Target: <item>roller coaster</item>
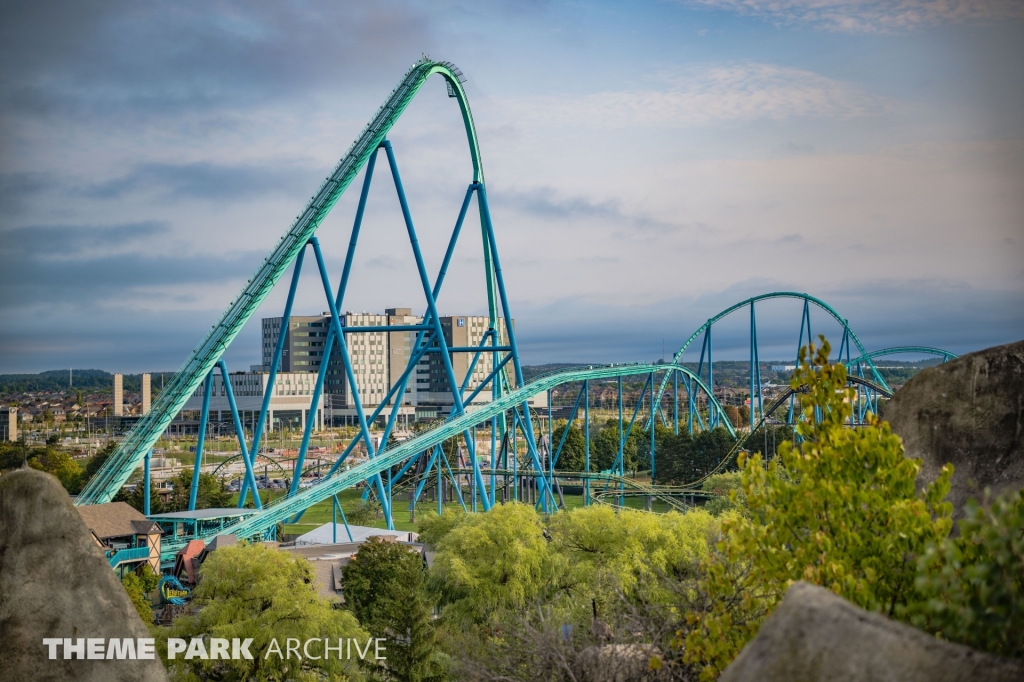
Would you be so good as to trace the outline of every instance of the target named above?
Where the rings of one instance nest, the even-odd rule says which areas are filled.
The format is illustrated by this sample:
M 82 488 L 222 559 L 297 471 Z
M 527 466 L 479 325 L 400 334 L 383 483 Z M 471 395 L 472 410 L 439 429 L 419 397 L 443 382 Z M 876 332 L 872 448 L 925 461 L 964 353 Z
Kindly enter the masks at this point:
M 527 500 L 548 514 L 565 507 L 562 481 L 579 481 L 585 503 L 621 503 L 630 495 L 662 500 L 668 508 L 685 510 L 706 493 L 699 488 L 704 479 L 728 466 L 753 433 L 769 424 L 794 422 L 794 389 L 770 400 L 761 377 L 757 332 L 757 304 L 770 299 L 795 299 L 803 304 L 797 349 L 812 339 L 811 310 L 819 308 L 842 327 L 839 354 L 857 391 L 857 418 L 878 409 L 878 401 L 893 394 L 872 359 L 895 353 L 926 353 L 949 359 L 955 355 L 929 347 L 905 347 L 868 352 L 844 318 L 825 302 L 802 292 L 773 292 L 742 301 L 711 318 L 688 338 L 669 362 L 587 366 L 562 370 L 525 381 L 488 200 L 478 139 L 461 72 L 454 64 L 424 58 L 413 64 L 231 304 L 158 395 L 150 411 L 121 442 L 74 502 L 79 506 L 109 502 L 141 465 L 148 506 L 151 450 L 192 394 L 202 387 L 203 399 L 189 509 L 194 509 L 206 435 L 213 373 L 222 374 L 244 468 L 236 511 L 225 510 L 216 528 L 164 540 L 164 558 L 171 557 L 188 540 L 228 532 L 245 539 L 271 539 L 279 523 L 294 522 L 313 506 L 329 500 L 338 510 L 337 494 L 358 485 L 380 505 L 389 528 L 393 528 L 395 492 L 408 492 L 411 510 L 429 486 L 436 486 L 438 506 L 446 494 L 467 508 L 487 510 L 504 500 Z M 314 486 L 300 486 L 315 420 L 307 419 L 286 494 L 264 504 L 258 492 L 256 462 L 265 434 L 272 390 L 265 390 L 259 417 L 247 432 L 237 411 L 223 354 L 276 285 L 292 269 L 280 333 L 268 371 L 267 387 L 275 385 L 288 326 L 306 253 L 311 250 L 331 319 L 311 401 L 311 413 L 321 402 L 330 353 L 340 354 L 359 430 Z M 461 111 L 473 172 L 438 272 L 430 279 L 392 145 L 386 136 L 428 79 L 438 74 Z M 376 164 L 382 151 L 390 170 L 424 300 L 423 322 L 410 325 L 342 326 L 341 317 Z M 436 303 L 475 197 L 482 243 L 489 326 L 477 346 L 455 347 L 447 343 Z M 682 486 L 654 486 L 656 462 L 655 424 L 659 422 L 677 432 L 724 428 L 735 441 L 734 447 L 713 470 Z M 749 424 L 739 431 L 715 391 L 713 330 L 724 318 L 748 309 L 750 321 Z M 399 331 L 415 333 L 410 360 L 385 397 L 373 405 L 363 401 L 348 348 L 353 335 Z M 440 358 L 451 394 L 448 417 L 398 443 L 392 437 L 406 390 L 417 363 L 427 354 Z M 316 232 L 337 202 L 362 171 L 363 179 L 338 288 L 333 288 Z M 617 387 L 618 449 L 610 470 L 591 471 L 591 387 Z M 577 393 L 566 423 L 583 422 L 585 460 L 582 471 L 561 471 L 557 467 L 569 429 L 554 444 L 551 392 L 555 389 Z M 645 430 L 650 438 L 650 483 L 628 474 L 623 448 L 635 429 Z M 644 382 L 628 420 L 623 391 L 623 381 Z M 451 362 L 456 353 L 470 356 L 469 370 L 460 382 Z M 696 369 L 682 362 L 685 350 L 702 338 Z M 490 359 L 487 377 L 471 385 L 470 378 L 482 357 Z M 490 436 L 487 466 L 475 434 L 480 427 Z M 530 406 L 530 399 L 547 393 L 547 417 Z M 386 422 L 375 440 L 370 430 L 380 417 Z M 354 465 L 350 456 L 360 447 L 366 459 Z M 547 423 L 547 435 L 538 432 L 538 418 Z M 787 406 L 785 419 L 774 416 Z

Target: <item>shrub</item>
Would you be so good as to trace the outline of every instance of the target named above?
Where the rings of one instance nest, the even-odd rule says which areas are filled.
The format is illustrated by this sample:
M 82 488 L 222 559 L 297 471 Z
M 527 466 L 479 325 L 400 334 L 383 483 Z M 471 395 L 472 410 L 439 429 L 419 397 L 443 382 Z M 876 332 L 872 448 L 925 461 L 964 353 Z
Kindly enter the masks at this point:
M 944 638 L 998 655 L 1024 658 L 1024 490 L 998 497 L 988 505 L 980 505 L 973 501 L 968 503 L 965 516 L 959 523 L 960 537 L 947 539 L 929 548 L 919 560 L 917 584 L 921 599 L 907 609 L 907 617 L 915 624 Z
M 855 392 L 847 388 L 845 366 L 828 364 L 829 345 L 823 338 L 820 349 L 804 348 L 791 384 L 796 388 L 806 385 L 809 392 L 801 397 L 802 421 L 796 429 L 800 443 L 783 442 L 767 470 L 759 457 L 740 457 L 742 488 L 750 515 L 723 520 L 724 541 L 706 564 L 707 577 L 700 582 L 708 597 L 706 607 L 687 616 L 692 629 L 685 637 L 686 661 L 701 668 L 703 679 L 712 679 L 734 658 L 793 581 L 805 580 L 825 587 L 864 608 L 892 615 L 914 598 L 917 560 L 929 545 L 942 542 L 951 528 L 951 505 L 942 501 L 949 489 L 952 466 L 946 465 L 938 479 L 918 493 L 914 488 L 921 461 L 904 458 L 901 440 L 871 415 L 865 428 L 849 428 L 844 425 L 852 414 Z

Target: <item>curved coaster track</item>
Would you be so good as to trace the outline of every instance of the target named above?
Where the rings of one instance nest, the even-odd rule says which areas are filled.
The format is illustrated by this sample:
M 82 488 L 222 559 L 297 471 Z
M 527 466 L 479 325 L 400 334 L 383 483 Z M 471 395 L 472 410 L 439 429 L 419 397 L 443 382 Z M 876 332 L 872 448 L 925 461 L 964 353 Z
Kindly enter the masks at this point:
M 811 307 L 823 310 L 843 327 L 839 356 L 848 364 L 857 391 L 859 417 L 892 392 L 871 360 L 888 352 L 867 352 L 845 319 L 828 304 L 805 293 L 776 292 L 750 298 L 721 312 L 692 334 L 669 363 L 589 366 L 560 370 L 525 382 L 488 201 L 477 134 L 459 68 L 425 57 L 412 65 L 233 301 L 156 398 L 151 409 L 126 436 L 75 500 L 76 506 L 109 502 L 141 465 L 148 514 L 151 450 L 193 395 L 202 399 L 189 509 L 195 510 L 214 375 L 219 373 L 231 412 L 243 467 L 237 508 L 193 524 L 191 535 L 166 537 L 162 555 L 169 560 L 188 540 L 228 532 L 245 539 L 274 538 L 278 524 L 298 521 L 306 510 L 330 499 L 337 508 L 337 493 L 364 483 L 380 504 L 389 528 L 393 528 L 393 492 L 410 486 L 413 505 L 429 480 L 441 481 L 445 470 L 461 500 L 463 483 L 485 511 L 499 500 L 499 480 L 505 497 L 522 477 L 533 481 L 535 504 L 547 514 L 564 507 L 559 480 L 581 482 L 586 502 L 637 495 L 664 500 L 670 508 L 686 510 L 706 478 L 729 464 L 752 434 L 789 402 L 788 422 L 794 421 L 792 392 L 766 403 L 757 346 L 756 303 L 771 298 L 792 298 L 804 302 L 797 348 L 811 340 Z M 316 419 L 306 419 L 287 493 L 265 504 L 258 493 L 255 469 L 268 430 L 268 415 L 300 274 L 310 250 L 331 318 L 310 403 L 311 416 L 321 404 L 330 357 L 338 357 L 359 430 L 315 486 L 300 487 Z M 428 274 L 394 149 L 387 135 L 428 79 L 436 74 L 444 81 L 448 96 L 456 100 L 465 129 L 472 173 L 441 264 L 433 279 Z M 383 151 L 399 203 L 424 303 L 422 320 L 414 324 L 343 325 L 341 317 L 376 164 Z M 446 337 L 436 303 L 475 197 L 479 220 L 488 323 L 476 346 L 457 347 Z M 247 424 L 237 409 L 231 375 L 222 355 L 291 267 L 292 276 L 258 416 Z M 679 433 L 681 406 L 683 426 L 691 432 L 722 427 L 737 443 L 708 476 L 682 486 L 655 486 L 655 422 L 659 419 Z M 713 328 L 722 318 L 749 307 L 751 326 L 749 426 L 738 432 L 715 390 Z M 414 334 L 409 361 L 384 397 L 368 400 L 348 348 L 355 339 L 394 331 Z M 447 418 L 403 441 L 392 443 L 399 412 L 417 364 L 427 356 L 438 359 L 447 380 Z M 361 172 L 363 179 L 342 271 L 336 287 L 332 284 L 316 234 L 328 214 Z M 590 472 L 591 384 L 617 387 L 618 447 L 610 470 Z M 567 422 L 584 421 L 586 454 L 583 472 L 556 470 L 569 430 L 565 429 L 558 445 L 553 442 L 552 390 L 579 390 Z M 626 476 L 625 445 L 636 425 L 650 434 L 651 484 Z M 701 358 L 695 371 L 681 363 L 683 352 L 703 334 Z M 644 382 L 627 423 L 623 381 Z M 448 461 L 443 444 L 454 439 L 466 448 L 455 467 Z M 489 468 L 475 436 L 481 426 L 490 436 Z M 925 347 L 906 347 L 887 351 L 930 353 L 949 359 L 953 354 Z M 530 399 L 547 393 L 547 417 L 530 407 Z M 457 377 L 452 360 L 457 354 L 469 358 L 467 373 Z M 548 424 L 546 437 L 535 429 L 535 414 Z M 367 459 L 355 464 L 347 458 L 359 447 Z M 663 405 L 671 392 L 671 418 Z M 382 429 L 371 435 L 371 426 L 382 421 Z M 525 450 L 519 467 L 519 438 Z

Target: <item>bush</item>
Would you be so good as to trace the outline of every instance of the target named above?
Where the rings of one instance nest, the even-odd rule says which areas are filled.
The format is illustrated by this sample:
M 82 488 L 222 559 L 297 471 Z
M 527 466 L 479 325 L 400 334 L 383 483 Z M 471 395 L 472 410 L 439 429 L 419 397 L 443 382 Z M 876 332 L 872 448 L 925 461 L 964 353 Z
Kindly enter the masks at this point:
M 802 421 L 796 429 L 800 443 L 783 442 L 767 470 L 759 457 L 740 456 L 742 488 L 750 515 L 723 520 L 724 541 L 718 545 L 721 553 L 708 560 L 701 588 L 708 596 L 706 607 L 687 616 L 692 629 L 685 638 L 686 661 L 702 669 L 702 679 L 712 679 L 734 658 L 793 581 L 804 580 L 823 586 L 864 608 L 893 616 L 915 598 L 916 562 L 930 544 L 938 544 L 950 533 L 952 506 L 944 502 L 953 468 L 947 464 L 937 480 L 918 493 L 914 484 L 922 463 L 904 457 L 901 440 L 870 415 L 867 428 L 846 428 L 857 393 L 847 387 L 845 366 L 828 364 L 829 344 L 823 340 L 821 349 L 804 348 L 791 385 L 796 388 L 806 385 L 809 392 L 801 396 Z
M 1024 490 L 997 498 L 987 506 L 972 501 L 968 503 L 965 516 L 959 523 L 960 535 L 930 547 L 919 561 L 917 584 L 921 600 L 907 609 L 907 615 L 913 623 L 944 638 L 998 655 L 1024 658 Z

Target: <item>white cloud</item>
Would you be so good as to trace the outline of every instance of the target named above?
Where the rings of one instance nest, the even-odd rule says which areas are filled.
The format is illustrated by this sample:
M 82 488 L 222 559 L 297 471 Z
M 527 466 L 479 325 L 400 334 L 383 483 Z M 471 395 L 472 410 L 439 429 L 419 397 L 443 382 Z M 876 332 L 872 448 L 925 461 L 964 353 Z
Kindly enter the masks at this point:
M 1019 0 L 681 0 L 683 4 L 717 10 L 733 11 L 739 14 L 766 18 L 783 24 L 808 23 L 830 30 L 853 33 L 873 33 L 906 30 L 945 23 L 982 22 L 1024 18 L 1024 3 Z
M 607 92 L 578 96 L 548 96 L 498 101 L 494 114 L 522 123 L 525 119 L 533 121 L 596 128 L 612 128 L 655 125 L 690 126 L 726 121 L 779 120 L 800 117 L 823 117 L 845 119 L 875 114 L 892 108 L 892 104 L 883 98 L 809 71 L 768 64 L 747 63 L 687 70 L 684 74 L 662 78 L 666 87 Z

